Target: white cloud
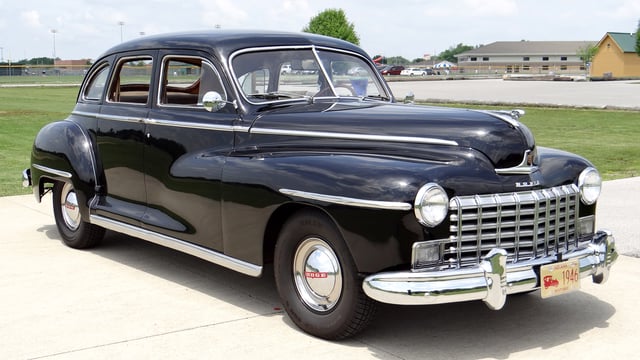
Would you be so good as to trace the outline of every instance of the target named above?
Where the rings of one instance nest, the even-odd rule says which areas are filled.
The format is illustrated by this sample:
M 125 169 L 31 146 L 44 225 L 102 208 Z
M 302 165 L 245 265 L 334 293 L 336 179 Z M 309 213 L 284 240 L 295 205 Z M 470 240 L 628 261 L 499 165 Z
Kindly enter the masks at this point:
M 26 11 L 21 13 L 21 18 L 27 26 L 36 28 L 37 27 L 41 27 L 42 25 L 40 21 L 40 16 L 39 12 L 35 10 L 30 10 L 32 11 Z
M 242 4 L 244 6 L 239 6 L 234 2 L 227 0 L 216 0 L 214 1 L 200 0 L 200 5 L 202 8 L 202 21 L 204 26 L 212 27 L 216 25 L 220 25 L 224 28 L 238 28 L 249 19 L 249 14 L 244 9 L 252 5 Z
M 518 11 L 518 7 L 515 1 L 511 0 L 465 0 L 460 4 L 462 7 L 462 11 L 473 17 L 478 16 L 490 16 L 494 17 L 499 16 L 509 16 L 516 15 Z

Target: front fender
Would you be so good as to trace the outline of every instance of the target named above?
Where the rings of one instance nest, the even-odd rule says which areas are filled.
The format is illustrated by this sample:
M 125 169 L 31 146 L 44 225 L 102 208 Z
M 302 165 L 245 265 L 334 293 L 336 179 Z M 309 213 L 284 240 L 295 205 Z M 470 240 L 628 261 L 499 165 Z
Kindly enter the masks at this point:
M 91 138 L 87 132 L 77 123 L 70 121 L 59 121 L 44 126 L 36 136 L 32 150 L 31 159 L 31 171 L 33 192 L 39 202 L 45 192 L 44 184 L 58 181 L 71 182 L 75 189 L 81 206 L 83 218 L 88 219 L 88 201 L 95 195 L 97 182 L 97 175 L 95 158 Z
M 360 272 L 372 272 L 410 262 L 412 242 L 443 236 L 441 229 L 426 229 L 418 223 L 413 212 L 413 202 L 420 187 L 429 182 L 439 182 L 446 188 L 451 189 L 470 179 L 487 178 L 486 174 L 493 171 L 490 162 L 480 154 L 467 150 L 459 149 L 458 154 L 450 153 L 446 161 L 427 160 L 403 157 L 352 153 L 283 153 L 230 157 L 225 164 L 223 179 L 223 228 L 225 243 L 225 253 L 232 253 L 255 262 L 261 260 L 258 254 L 245 252 L 261 247 L 247 242 L 275 235 L 264 232 L 274 230 L 266 224 L 273 214 L 281 214 L 277 209 L 294 205 L 316 207 L 332 218 L 340 230 Z

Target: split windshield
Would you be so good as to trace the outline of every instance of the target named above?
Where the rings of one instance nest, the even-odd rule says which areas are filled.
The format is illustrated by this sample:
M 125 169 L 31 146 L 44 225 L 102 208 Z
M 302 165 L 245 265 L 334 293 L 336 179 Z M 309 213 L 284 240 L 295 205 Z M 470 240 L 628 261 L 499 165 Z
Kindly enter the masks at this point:
M 351 97 L 389 100 L 390 96 L 380 82 L 374 71 L 366 61 L 359 57 L 351 54 L 311 48 L 307 49 L 289 49 L 261 50 L 241 53 L 233 58 L 232 63 L 233 70 L 237 83 L 245 98 L 252 103 L 260 103 L 278 101 L 287 101 L 293 99 L 306 99 L 328 97 Z

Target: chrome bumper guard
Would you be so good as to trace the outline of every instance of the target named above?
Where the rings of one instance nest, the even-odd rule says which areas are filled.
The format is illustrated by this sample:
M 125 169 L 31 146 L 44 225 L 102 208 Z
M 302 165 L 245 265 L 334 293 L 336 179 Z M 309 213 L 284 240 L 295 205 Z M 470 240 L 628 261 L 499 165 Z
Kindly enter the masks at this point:
M 30 187 L 32 186 L 31 171 L 30 169 L 24 169 L 22 173 L 22 186 L 26 188 L 26 187 Z
M 616 261 L 618 256 L 615 246 L 615 240 L 611 232 L 604 230 L 596 233 L 588 246 L 557 256 L 551 256 L 507 265 L 507 252 L 500 248 L 494 248 L 484 257 L 478 266 L 450 270 L 417 272 L 405 271 L 376 273 L 365 278 L 363 284 L 364 292 L 371 298 L 384 303 L 404 305 L 419 305 L 438 304 L 477 300 L 483 300 L 488 307 L 494 310 L 500 310 L 505 303 L 507 295 L 539 289 L 540 266 L 570 259 L 579 259 L 580 278 L 591 276 L 594 283 L 604 283 L 608 278 L 611 265 Z

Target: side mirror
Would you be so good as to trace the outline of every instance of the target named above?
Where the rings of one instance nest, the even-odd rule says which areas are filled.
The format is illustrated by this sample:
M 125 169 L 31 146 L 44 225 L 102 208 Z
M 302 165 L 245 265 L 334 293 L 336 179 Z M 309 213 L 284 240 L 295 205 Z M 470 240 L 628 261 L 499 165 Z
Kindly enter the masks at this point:
M 214 91 L 209 91 L 204 94 L 202 100 L 202 104 L 205 109 L 210 112 L 216 112 L 220 110 L 228 104 L 233 104 L 235 108 L 236 106 L 235 102 L 230 102 L 222 99 L 222 96 L 218 92 Z

